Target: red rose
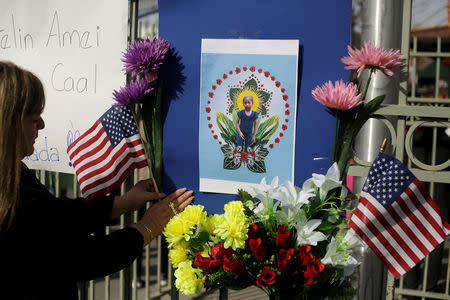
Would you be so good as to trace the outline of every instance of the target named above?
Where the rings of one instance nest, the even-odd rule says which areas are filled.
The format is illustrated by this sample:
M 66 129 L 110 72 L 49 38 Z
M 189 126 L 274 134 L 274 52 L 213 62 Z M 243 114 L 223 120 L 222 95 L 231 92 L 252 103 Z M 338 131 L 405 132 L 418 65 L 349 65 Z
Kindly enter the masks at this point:
M 209 115 L 207 118 L 208 121 L 212 119 L 211 118 Z
M 287 108 L 290 106 L 289 103 L 286 103 L 285 106 Z
M 277 266 L 280 272 L 285 272 L 289 271 L 289 268 L 291 264 L 292 258 L 294 251 L 294 249 L 292 248 L 288 250 L 281 248 L 278 253 Z
M 234 148 L 233 154 L 237 154 L 239 152 L 235 149 Z
M 289 119 L 285 119 L 286 124 L 288 121 L 289 123 Z
M 214 93 L 213 92 L 209 92 L 209 97 L 212 98 L 214 97 Z
M 241 70 L 238 66 L 235 70 L 236 74 L 238 74 L 242 71 Z
M 275 76 L 271 76 L 271 80 L 274 81 L 275 80 Z
M 250 69 L 251 72 L 254 72 L 255 71 L 255 67 L 253 66 L 251 66 Z
M 213 135 L 214 139 L 218 139 L 218 135 L 214 135 L 214 137 Z
M 229 73 L 231 76 L 233 73 L 233 71 L 230 70 Z
M 269 146 L 270 149 L 273 149 L 274 147 L 273 143 L 272 145 L 271 143 Z
M 281 83 L 278 81 L 275 82 L 276 87 L 280 87 Z
M 320 261 L 319 259 L 315 258 L 313 263 L 310 263 L 307 267 L 304 273 L 304 276 L 306 280 L 305 283 L 308 285 L 310 285 L 313 281 L 319 277 L 319 273 L 323 271 L 325 267 Z
M 285 115 L 289 115 L 290 113 L 289 109 L 288 111 L 287 109 L 285 112 Z
M 247 67 L 244 66 L 243 69 L 245 71 L 247 71 Z
M 288 99 L 288 95 L 286 94 L 283 95 L 283 100 L 287 101 Z
M 227 79 L 228 75 L 227 77 L 227 74 L 223 74 L 223 79 Z
M 208 127 L 211 128 L 213 127 L 213 124 L 209 123 L 211 124 L 208 124 Z
M 309 245 L 305 245 L 299 248 L 298 261 L 301 266 L 305 266 L 309 264 L 311 264 L 310 263 L 314 257 L 313 255 L 309 253 L 311 249 L 311 246 Z
M 217 79 L 216 81 L 219 86 L 222 82 L 222 80 L 221 79 Z
M 265 77 L 269 77 L 270 73 L 271 72 L 265 71 L 264 73 Z
M 248 234 L 248 240 L 257 238 L 257 234 L 258 228 L 257 224 L 254 223 L 250 225 L 248 231 L 247 236 Z
M 210 107 L 206 107 L 206 112 L 209 113 L 211 112 L 211 108 Z
M 262 73 L 262 69 L 258 69 L 258 73 Z
M 251 157 L 255 157 L 256 156 L 255 152 L 252 152 L 250 153 Z
M 285 92 L 285 88 L 281 88 L 281 92 L 284 93 Z
M 279 143 L 280 141 L 281 140 L 277 137 L 275 140 L 275 143 Z
M 283 124 L 282 127 L 283 130 L 286 130 L 287 129 L 287 125 L 285 124 Z
M 246 160 L 248 159 L 248 153 L 246 152 L 241 152 L 241 159 L 245 161 Z
M 231 248 L 224 248 L 224 244 L 223 242 L 219 242 L 221 243 L 217 244 L 212 248 L 211 253 L 211 257 L 221 265 L 223 265 L 225 256 L 226 257 L 231 257 L 233 253 L 233 249 Z
M 258 239 L 250 239 L 248 240 L 248 244 L 256 260 L 260 261 L 266 258 L 267 254 L 267 253 L 266 249 L 262 246 L 262 242 L 261 238 L 256 238 Z
M 194 266 L 198 267 L 204 270 L 205 271 L 209 271 L 209 270 L 213 265 L 213 259 L 212 259 L 209 257 L 203 257 L 201 254 L 201 252 L 198 252 L 195 258 L 194 262 Z
M 272 285 L 275 283 L 276 273 L 268 267 L 266 266 L 264 267 L 263 267 L 261 275 L 256 279 L 256 282 L 258 286 L 265 286 Z
M 245 271 L 245 265 L 239 261 L 237 260 L 232 260 L 226 257 L 224 257 L 224 260 L 223 269 L 230 271 L 236 274 L 243 274 Z
M 212 85 L 212 89 L 215 90 L 217 88 L 216 85 Z
M 289 231 L 286 230 L 286 225 L 283 225 L 278 227 L 277 232 L 278 232 L 276 238 L 276 245 L 280 247 L 288 247 L 288 246 L 290 242 L 290 235 Z
M 279 135 L 281 137 L 283 137 L 284 135 L 281 131 Z

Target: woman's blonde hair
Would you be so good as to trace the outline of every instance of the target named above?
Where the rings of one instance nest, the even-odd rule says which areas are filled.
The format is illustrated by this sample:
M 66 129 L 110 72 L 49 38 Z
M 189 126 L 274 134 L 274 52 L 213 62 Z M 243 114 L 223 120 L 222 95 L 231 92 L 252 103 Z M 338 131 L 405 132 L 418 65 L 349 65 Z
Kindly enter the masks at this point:
M 45 98 L 43 86 L 40 80 L 32 73 L 23 69 L 12 63 L 0 61 L 0 231 L 8 229 L 11 225 L 15 214 L 15 210 L 18 197 L 21 172 L 21 161 L 23 157 L 25 146 L 24 136 L 22 131 L 24 118 L 34 112 L 42 113 L 45 103 Z

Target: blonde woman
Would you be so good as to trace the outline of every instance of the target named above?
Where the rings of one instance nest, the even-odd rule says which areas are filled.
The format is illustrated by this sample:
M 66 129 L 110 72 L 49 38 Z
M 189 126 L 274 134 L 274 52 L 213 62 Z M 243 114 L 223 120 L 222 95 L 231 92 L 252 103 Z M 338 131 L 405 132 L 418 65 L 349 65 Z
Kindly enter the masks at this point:
M 176 191 L 163 199 L 165 195 L 155 192 L 149 180 L 140 182 L 122 196 L 106 196 L 86 203 L 81 199 L 60 199 L 53 197 L 22 162 L 23 157 L 33 154 L 34 148 L 33 144 L 39 132 L 45 125 L 41 117 L 45 104 L 44 90 L 41 82 L 34 74 L 19 67 L 12 63 L 0 61 L 0 299 L 77 299 L 77 282 L 89 280 L 115 272 L 129 265 L 142 250 L 153 238 L 161 233 L 165 225 L 175 212 L 170 206 L 181 212 L 192 200 L 192 191 L 188 191 L 184 188 Z M 122 214 L 143 207 L 146 202 L 160 199 L 146 211 L 143 217 L 135 224 L 105 236 L 92 236 L 91 233 L 100 229 Z

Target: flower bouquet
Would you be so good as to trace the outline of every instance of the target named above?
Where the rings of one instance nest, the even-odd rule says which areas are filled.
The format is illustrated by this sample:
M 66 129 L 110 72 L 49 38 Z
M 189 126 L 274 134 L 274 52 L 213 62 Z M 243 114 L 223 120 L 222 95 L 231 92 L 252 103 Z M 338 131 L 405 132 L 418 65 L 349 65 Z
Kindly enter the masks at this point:
M 189 206 L 169 222 L 163 232 L 170 246 L 169 258 L 175 270 L 175 286 L 186 295 L 198 293 L 204 288 L 209 289 L 221 287 L 240 289 L 255 285 L 262 289 L 273 299 L 351 299 L 357 293 L 350 283 L 349 276 L 362 260 L 365 246 L 353 230 L 348 227 L 352 201 L 358 200 L 359 196 L 352 193 L 343 183 L 353 153 L 352 148 L 356 135 L 362 126 L 381 105 L 385 96 L 379 96 L 369 101 L 365 99 L 372 74 L 380 69 L 388 78 L 393 75 L 392 70 L 403 65 L 402 57 L 398 50 L 384 51 L 368 42 L 361 51 L 349 48 L 349 56 L 342 59 L 347 69 L 355 69 L 357 79 L 365 69 L 371 70 L 362 95 L 358 84 L 338 81 L 333 85 L 331 81 L 313 90 L 313 97 L 326 106 L 336 115 L 336 121 L 332 165 L 326 175 L 314 174 L 299 188 L 288 182 L 280 186 L 276 177 L 269 186 L 263 179 L 259 186 L 250 190 L 238 190 L 237 200 L 225 204 L 223 214 L 208 215 L 201 204 Z
M 254 284 L 264 290 L 271 298 L 288 299 L 320 299 L 332 296 L 350 300 L 356 292 L 347 277 L 361 261 L 361 242 L 347 227 L 349 220 L 345 217 L 349 210 L 350 200 L 356 196 L 341 194 L 341 190 L 347 190 L 339 180 L 338 164 L 333 164 L 326 175 L 315 174 L 303 184 L 302 189 L 297 188 L 290 181 L 280 186 L 276 177 L 269 186 L 263 179 L 260 185 L 250 191 L 239 190 L 237 200 L 225 204 L 223 214 L 207 215 L 202 205 L 191 205 L 171 220 L 163 232 L 170 246 L 169 258 L 175 270 L 176 286 L 181 292 L 187 295 L 200 292 L 204 286 L 207 290 L 221 286 L 239 290 Z
M 122 87 L 117 91 L 113 91 L 113 98 L 116 102 L 115 105 L 122 106 L 135 105 L 138 120 L 142 120 L 146 143 L 145 144 L 146 152 L 151 164 L 152 176 L 155 180 L 157 189 L 161 191 L 163 174 L 162 167 L 162 93 L 163 89 L 162 82 L 158 76 L 158 72 L 165 59 L 171 45 L 166 40 L 158 38 L 151 39 L 137 40 L 130 44 L 123 56 L 124 68 L 125 72 L 130 78 L 126 86 Z

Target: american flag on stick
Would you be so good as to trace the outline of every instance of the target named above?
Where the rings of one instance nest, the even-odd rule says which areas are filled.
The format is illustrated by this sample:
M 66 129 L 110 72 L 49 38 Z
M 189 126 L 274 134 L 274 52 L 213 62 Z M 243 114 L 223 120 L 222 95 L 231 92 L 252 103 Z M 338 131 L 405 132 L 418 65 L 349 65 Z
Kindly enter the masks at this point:
M 82 193 L 87 201 L 94 198 L 104 195 L 117 189 L 120 185 L 135 168 L 141 168 L 148 165 L 144 147 L 141 140 L 133 115 L 129 107 L 123 106 L 113 106 L 100 117 L 92 126 L 68 147 L 67 152 L 75 170 Z
M 399 278 L 424 258 L 450 234 L 450 225 L 442 219 L 439 208 L 427 192 L 423 184 L 398 160 L 380 152 L 371 167 L 362 191 L 359 203 L 351 218 L 350 226 L 366 243 L 382 261 L 395 278 Z

